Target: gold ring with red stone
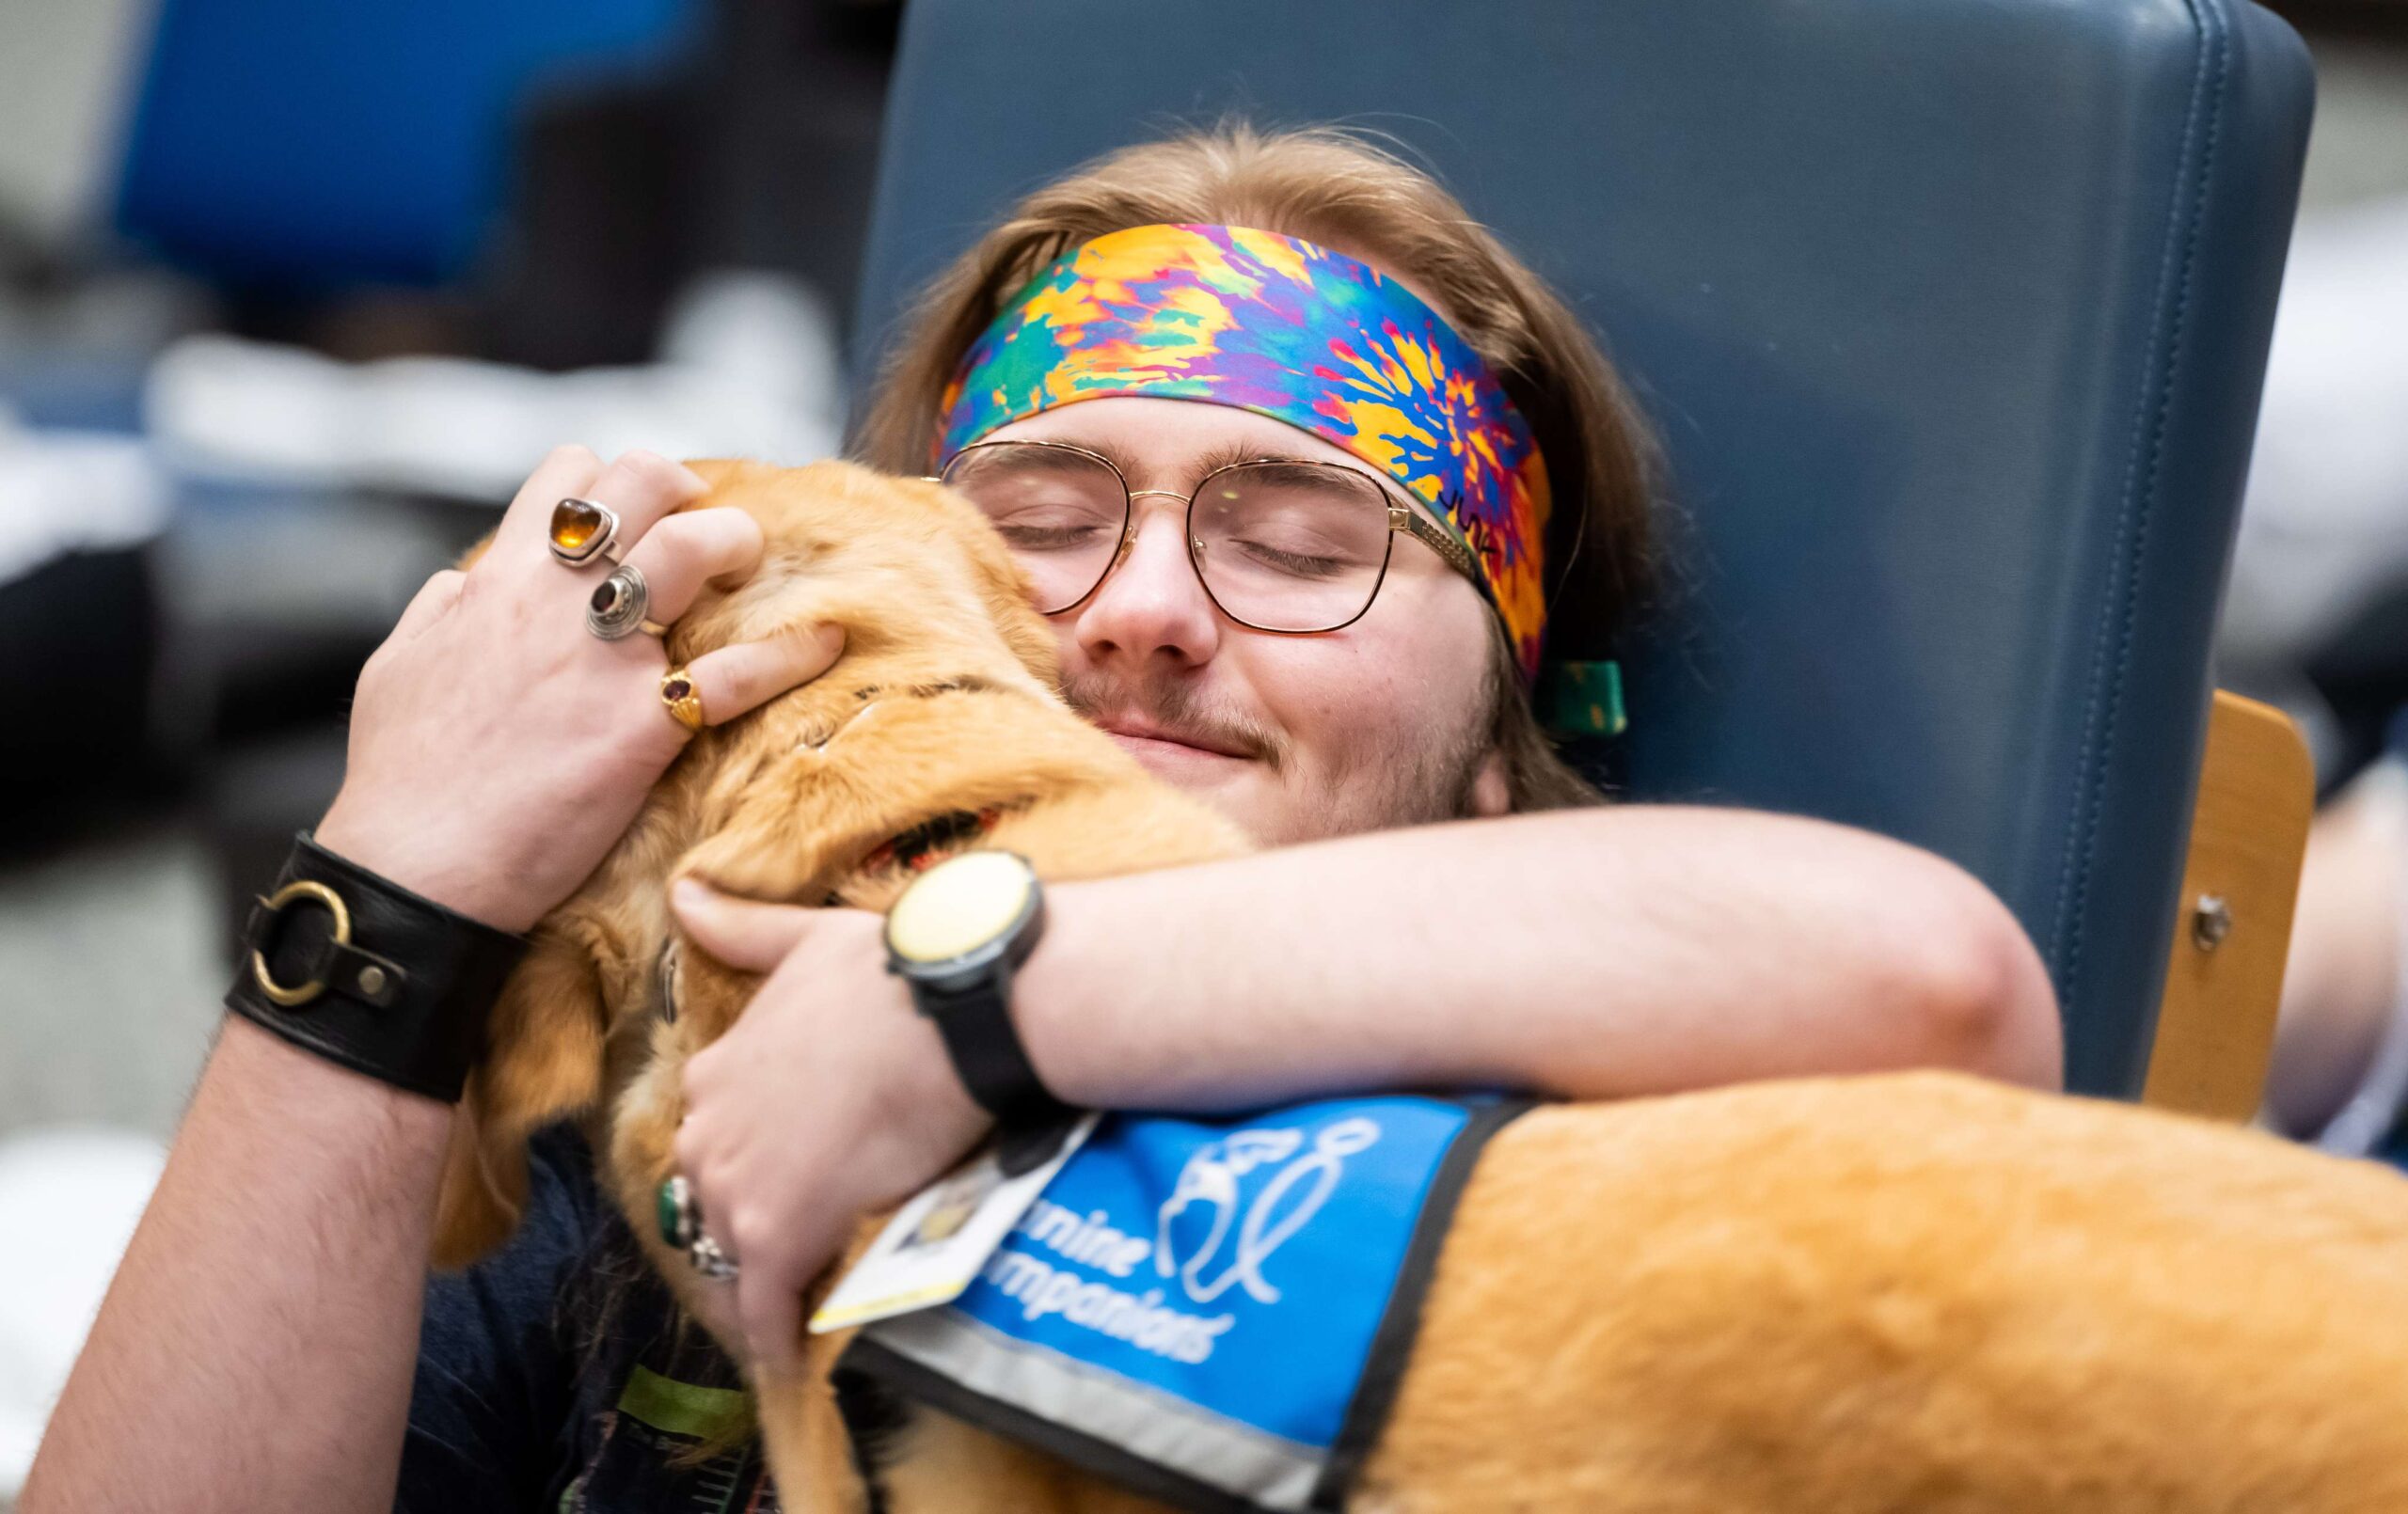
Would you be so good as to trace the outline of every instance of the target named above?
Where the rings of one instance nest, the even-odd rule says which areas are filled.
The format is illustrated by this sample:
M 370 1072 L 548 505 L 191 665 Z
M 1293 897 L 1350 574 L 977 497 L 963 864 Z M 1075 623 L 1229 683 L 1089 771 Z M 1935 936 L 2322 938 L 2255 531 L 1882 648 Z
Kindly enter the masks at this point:
M 597 502 L 577 497 L 563 497 L 554 505 L 547 535 L 552 554 L 565 565 L 581 565 L 598 557 L 617 562 L 610 550 L 616 542 L 620 522 L 615 513 Z
M 704 710 L 698 691 L 686 668 L 680 666 L 668 670 L 659 682 L 660 696 L 669 714 L 689 732 L 700 732 L 705 724 Z

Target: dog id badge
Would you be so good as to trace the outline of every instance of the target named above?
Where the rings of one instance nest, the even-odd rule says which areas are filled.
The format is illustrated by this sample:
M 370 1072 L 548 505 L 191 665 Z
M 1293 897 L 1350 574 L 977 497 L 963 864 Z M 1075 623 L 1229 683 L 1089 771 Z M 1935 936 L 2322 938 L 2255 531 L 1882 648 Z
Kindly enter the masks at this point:
M 822 1333 L 949 1302 L 961 1295 L 1046 1186 L 1094 1131 L 1101 1114 L 1091 1112 L 1070 1128 L 1051 1159 L 1016 1175 L 1006 1175 L 1001 1143 L 991 1143 L 958 1168 L 908 1201 L 888 1223 L 860 1261 L 840 1279 L 808 1324 L 812 1333 Z

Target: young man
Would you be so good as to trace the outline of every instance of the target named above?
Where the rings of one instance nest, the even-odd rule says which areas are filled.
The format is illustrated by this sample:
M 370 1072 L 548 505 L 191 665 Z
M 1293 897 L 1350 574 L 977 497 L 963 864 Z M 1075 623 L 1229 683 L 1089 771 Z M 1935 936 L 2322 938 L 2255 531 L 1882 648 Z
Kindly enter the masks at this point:
M 1062 229 L 1063 256 L 1022 265 L 982 244 L 931 310 L 939 357 L 900 364 L 887 398 L 918 430 L 871 427 L 870 455 L 891 466 L 935 465 L 994 517 L 1059 628 L 1067 693 L 1158 775 L 1218 806 L 1272 849 L 1210 866 L 1056 887 L 1008 1014 L 1038 1080 L 1076 1105 L 1228 1108 L 1336 1089 L 1477 1083 L 1602 1098 L 1789 1074 L 1945 1065 L 2052 1087 L 2059 1073 L 2054 1000 L 2036 954 L 2004 907 L 1959 869 L 1890 840 L 1802 818 L 1671 806 L 1531 811 L 1565 793 L 1521 739 L 1545 619 L 1546 461 L 1593 485 L 1603 432 L 1552 421 L 1525 378 L 1510 395 L 1490 351 L 1497 326 L 1364 229 L 1285 228 L 1259 188 L 1191 197 L 1153 162 L 1157 216 Z M 593 1509 L 656 1506 L 705 1482 L 731 1500 L 771 1498 L 742 1443 L 697 1471 L 670 1459 L 740 1415 L 737 1374 L 705 1342 L 673 1340 L 640 1278 L 602 1302 L 587 1287 L 618 1254 L 573 1138 L 539 1143 L 537 1197 L 517 1239 L 466 1278 L 436 1282 L 420 1346 L 420 1283 L 449 1111 L 347 1071 L 230 1021 L 38 1465 L 24 1508 L 379 1506 L 516 1507 L 570 1494 Z M 563 495 L 606 505 L 660 620 L 758 558 L 759 534 L 723 510 L 669 516 L 700 481 L 657 459 L 561 452 L 529 480 L 484 560 L 429 588 L 362 679 L 347 786 L 318 835 L 329 850 L 477 921 L 518 931 L 568 893 L 609 846 L 684 734 L 646 703 L 663 660 L 644 637 L 600 644 L 569 624 L 597 575 L 545 561 L 547 526 Z M 792 1352 L 800 1293 L 857 1212 L 929 1181 L 982 1134 L 987 1120 L 883 955 L 876 918 L 679 892 L 675 910 L 701 947 L 769 975 L 737 1029 L 689 1065 L 678 1159 L 736 1272 L 713 1325 L 768 1368 Z M 685 670 L 707 717 L 721 720 L 824 669 L 840 649 L 813 638 L 719 652 Z M 1360 357 L 1386 333 L 1425 342 L 1389 353 L 1378 401 L 1279 339 Z M 1421 403 L 1460 447 L 1404 455 L 1398 418 Z M 1220 338 L 1165 379 L 1161 339 L 1200 322 Z M 1325 201 L 1330 164 L 1288 164 Z M 952 374 L 943 396 L 912 387 L 914 371 Z

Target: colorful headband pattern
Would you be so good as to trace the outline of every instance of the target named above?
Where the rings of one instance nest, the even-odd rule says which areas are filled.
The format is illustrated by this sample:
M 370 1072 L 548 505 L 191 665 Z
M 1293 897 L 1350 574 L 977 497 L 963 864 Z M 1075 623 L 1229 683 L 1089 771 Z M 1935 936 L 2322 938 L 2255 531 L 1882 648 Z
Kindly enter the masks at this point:
M 1015 296 L 968 352 L 943 396 L 935 465 L 1006 423 L 1083 400 L 1123 394 L 1200 400 L 1256 411 L 1326 439 L 1396 480 L 1473 553 L 1526 678 L 1535 678 L 1544 629 L 1543 542 L 1551 499 L 1545 467 L 1529 427 L 1486 363 L 1426 303 L 1371 265 L 1309 242 L 1252 228 L 1185 224 L 1143 226 L 1109 233 L 1065 253 Z

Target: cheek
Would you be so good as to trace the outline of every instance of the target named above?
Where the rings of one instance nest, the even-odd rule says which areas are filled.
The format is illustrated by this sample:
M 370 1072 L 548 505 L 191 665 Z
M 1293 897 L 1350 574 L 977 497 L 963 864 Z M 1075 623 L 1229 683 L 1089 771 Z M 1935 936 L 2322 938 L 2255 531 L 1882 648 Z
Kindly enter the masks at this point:
M 1266 670 L 1259 685 L 1265 708 L 1286 732 L 1297 750 L 1325 768 L 1345 765 L 1351 753 L 1390 746 L 1398 728 L 1410 723 L 1418 683 L 1386 647 L 1370 647 L 1332 639 L 1317 643 L 1301 643 L 1275 668 Z
M 1365 618 L 1339 634 L 1300 638 L 1251 637 L 1244 639 L 1252 664 L 1248 681 L 1264 712 L 1283 729 L 1299 753 L 1324 769 L 1342 768 L 1451 732 L 1477 702 L 1485 665 L 1485 607 L 1465 585 L 1468 605 L 1443 593 L 1398 594 L 1392 605 L 1386 591 Z

